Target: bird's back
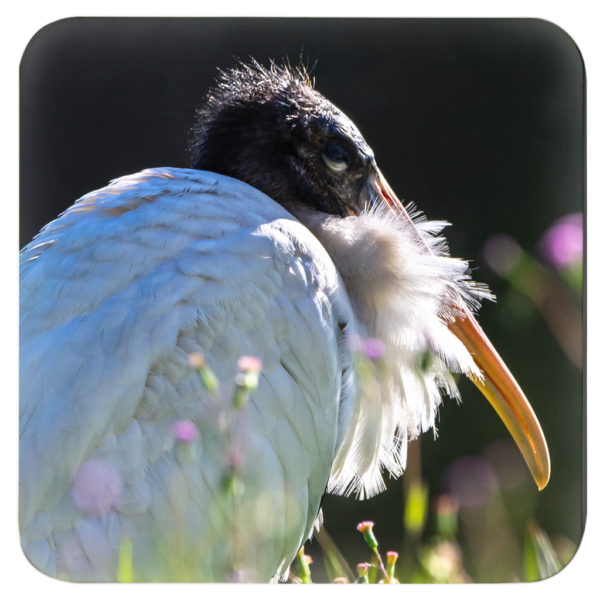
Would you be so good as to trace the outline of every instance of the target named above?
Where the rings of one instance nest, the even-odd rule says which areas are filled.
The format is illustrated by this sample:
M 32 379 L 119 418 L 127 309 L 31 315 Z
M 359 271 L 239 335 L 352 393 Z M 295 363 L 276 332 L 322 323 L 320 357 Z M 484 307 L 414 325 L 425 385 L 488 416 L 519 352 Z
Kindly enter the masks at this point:
M 248 185 L 213 173 L 178 169 L 158 169 L 119 179 L 104 189 L 88 194 L 47 227 L 21 253 L 21 375 L 20 516 L 24 550 L 32 562 L 47 574 L 78 580 L 113 580 L 132 549 L 133 578 L 152 580 L 223 580 L 230 576 L 263 580 L 282 574 L 313 526 L 330 471 L 338 439 L 339 402 L 348 395 L 349 357 L 342 339 L 354 329 L 352 313 L 333 264 L 317 240 L 281 206 Z M 258 388 L 240 411 L 232 407 L 238 359 L 247 354 L 263 361 Z M 202 355 L 220 382 L 218 392 L 208 392 L 189 356 Z

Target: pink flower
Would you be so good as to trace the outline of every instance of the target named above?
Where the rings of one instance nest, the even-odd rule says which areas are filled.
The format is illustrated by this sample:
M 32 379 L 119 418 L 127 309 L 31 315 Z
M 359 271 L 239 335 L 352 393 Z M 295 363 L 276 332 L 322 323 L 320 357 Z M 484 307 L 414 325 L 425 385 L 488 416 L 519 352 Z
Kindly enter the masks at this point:
M 190 421 L 179 421 L 173 425 L 172 430 L 173 435 L 177 441 L 186 442 L 190 443 L 196 440 L 198 436 L 198 430 L 195 424 Z
M 188 355 L 188 364 L 193 367 L 199 369 L 205 366 L 205 359 L 201 354 L 197 353 L 192 353 Z
M 457 501 L 452 496 L 448 495 L 442 495 L 432 500 L 432 511 L 441 516 L 454 516 L 458 511 L 459 506 Z
M 583 251 L 583 217 L 582 213 L 574 213 L 558 219 L 546 232 L 540 241 L 539 245 L 541 252 L 550 264 L 560 267 L 567 266 L 577 261 L 581 258 Z
M 371 521 L 365 521 L 358 524 L 357 529 L 362 532 L 365 540 L 371 549 L 374 550 L 378 547 L 378 543 L 374 535 L 373 530 L 374 523 Z
M 348 349 L 352 352 L 362 353 L 364 350 L 363 340 L 358 334 L 353 334 L 348 337 L 347 342 Z
M 108 462 L 97 459 L 90 459 L 79 468 L 75 476 L 69 493 L 77 507 L 84 512 L 96 516 L 100 516 L 108 513 L 119 496 L 122 490 L 122 479 L 117 470 Z
M 374 524 L 374 522 L 370 521 L 366 521 L 359 523 L 357 526 L 357 530 L 358 530 L 363 533 L 372 531 Z
M 261 360 L 257 357 L 253 356 L 242 356 L 238 361 L 238 371 L 247 373 L 248 372 L 257 373 L 261 372 L 262 368 L 262 364 Z

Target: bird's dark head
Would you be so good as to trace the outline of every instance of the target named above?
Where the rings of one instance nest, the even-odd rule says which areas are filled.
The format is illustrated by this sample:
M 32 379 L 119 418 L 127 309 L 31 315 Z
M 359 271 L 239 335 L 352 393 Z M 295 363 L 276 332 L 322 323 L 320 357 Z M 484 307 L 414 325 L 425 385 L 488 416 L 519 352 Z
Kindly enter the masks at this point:
M 273 64 L 267 69 L 255 63 L 223 72 L 217 86 L 211 90 L 203 107 L 198 110 L 191 147 L 192 167 L 225 175 L 244 181 L 266 194 L 287 208 L 308 206 L 320 211 L 342 217 L 359 213 L 372 202 L 367 181 L 374 176 L 376 169 L 373 153 L 352 121 L 314 89 L 305 68 L 279 67 Z

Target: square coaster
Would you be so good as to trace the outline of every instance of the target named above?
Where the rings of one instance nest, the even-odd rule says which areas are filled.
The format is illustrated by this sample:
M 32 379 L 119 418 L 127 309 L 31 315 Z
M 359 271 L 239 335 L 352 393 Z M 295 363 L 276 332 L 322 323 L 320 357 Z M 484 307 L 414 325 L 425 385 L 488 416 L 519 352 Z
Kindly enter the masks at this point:
M 264 581 L 287 577 L 287 582 L 510 582 L 546 579 L 566 566 L 577 549 L 585 522 L 583 285 L 585 177 L 585 71 L 576 42 L 556 25 L 536 19 L 72 18 L 47 25 L 30 41 L 21 61 L 21 234 L 22 256 L 20 522 L 24 552 L 35 567 L 56 578 L 77 581 Z M 442 365 L 451 343 L 439 325 L 456 319 L 464 268 L 427 258 L 435 249 L 419 211 L 430 221 L 453 223 L 443 231 L 451 256 L 468 260 L 472 279 L 493 291 L 495 304 L 483 298 L 476 317 L 531 404 L 544 433 L 552 463 L 550 483 L 539 492 L 510 433 L 464 372 L 469 358 Z M 399 266 L 388 270 L 377 227 L 352 229 L 367 201 L 390 208 L 403 233 L 392 245 Z M 423 246 L 383 186 L 365 195 L 376 165 L 427 241 Z M 215 128 L 193 125 L 211 93 Z M 306 217 L 302 207 L 341 219 L 343 226 Z M 305 101 L 315 90 L 344 114 Z M 247 90 L 219 113 L 238 84 Z M 316 515 L 325 523 L 307 542 Z M 446 389 L 436 417 L 438 386 Z M 354 254 L 331 239 L 339 234 Z M 456 380 L 462 401 L 452 398 Z

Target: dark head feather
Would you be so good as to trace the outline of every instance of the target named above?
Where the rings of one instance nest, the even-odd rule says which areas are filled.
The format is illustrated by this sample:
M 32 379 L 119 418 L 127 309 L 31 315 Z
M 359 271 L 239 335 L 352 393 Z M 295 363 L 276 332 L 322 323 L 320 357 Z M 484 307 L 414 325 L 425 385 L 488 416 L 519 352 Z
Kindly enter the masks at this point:
M 198 110 L 191 147 L 192 167 L 222 174 L 244 181 L 262 191 L 285 206 L 299 202 L 325 212 L 345 216 L 342 196 L 352 193 L 366 174 L 367 164 L 374 163 L 372 152 L 353 123 L 338 109 L 315 90 L 305 66 L 278 66 L 273 63 L 267 69 L 254 61 L 249 65 L 240 63 L 233 69 L 221 72 L 216 87 L 211 89 L 203 106 Z M 342 147 L 352 164 L 343 178 L 326 167 L 322 157 L 325 148 L 334 141 Z

